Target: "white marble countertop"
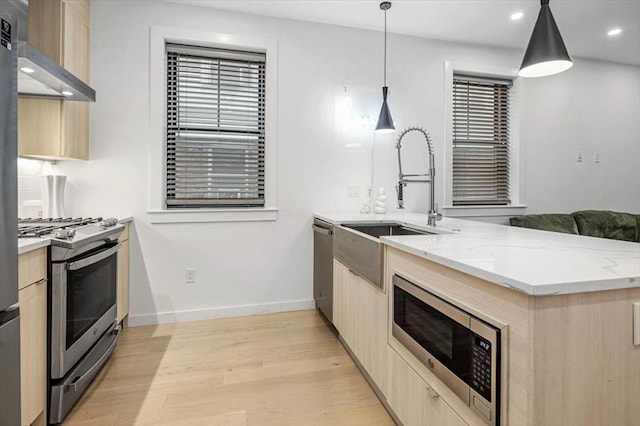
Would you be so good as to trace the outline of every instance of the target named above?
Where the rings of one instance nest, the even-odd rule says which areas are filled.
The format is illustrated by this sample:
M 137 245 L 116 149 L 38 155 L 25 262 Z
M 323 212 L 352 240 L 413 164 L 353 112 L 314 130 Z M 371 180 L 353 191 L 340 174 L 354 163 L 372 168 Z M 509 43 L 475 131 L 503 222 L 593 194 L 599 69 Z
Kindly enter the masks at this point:
M 426 226 L 427 215 L 412 213 L 391 213 L 385 214 L 333 213 L 315 213 L 314 217 L 336 224 L 352 222 L 376 222 L 395 221 L 441 234 L 430 235 L 381 237 L 381 241 L 385 244 L 503 286 L 535 296 L 588 292 L 626 288 L 640 288 L 640 244 L 629 242 L 543 231 L 445 217 L 434 229 Z
M 50 246 L 50 240 L 45 238 L 37 238 L 18 238 L 18 254 L 21 255 L 26 253 L 40 248 Z

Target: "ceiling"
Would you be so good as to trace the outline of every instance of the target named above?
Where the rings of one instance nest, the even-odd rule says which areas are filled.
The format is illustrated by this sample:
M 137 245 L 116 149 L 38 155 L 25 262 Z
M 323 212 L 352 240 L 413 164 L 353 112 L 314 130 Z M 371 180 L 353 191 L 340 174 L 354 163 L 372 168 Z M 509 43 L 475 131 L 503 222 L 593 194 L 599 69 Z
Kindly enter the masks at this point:
M 394 0 L 387 16 L 389 32 L 406 35 L 468 43 L 525 49 L 539 10 L 539 2 L 534 0 Z M 640 0 L 551 0 L 550 6 L 571 56 L 640 65 Z M 337 25 L 372 30 L 383 30 L 384 17 L 377 0 L 196 0 L 169 0 L 177 3 L 195 5 L 245 13 Z M 607 31 L 615 27 L 622 28 L 622 33 L 615 37 L 606 36 Z M 510 21 L 510 14 L 523 11 L 524 17 L 518 21 Z

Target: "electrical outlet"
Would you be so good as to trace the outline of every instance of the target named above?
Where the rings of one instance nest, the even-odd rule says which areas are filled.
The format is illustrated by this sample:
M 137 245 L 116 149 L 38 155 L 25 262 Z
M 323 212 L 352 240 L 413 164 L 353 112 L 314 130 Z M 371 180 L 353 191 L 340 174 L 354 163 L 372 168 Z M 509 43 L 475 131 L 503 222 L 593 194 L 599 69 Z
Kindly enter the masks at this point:
M 583 157 L 582 152 L 578 151 L 576 155 L 576 162 L 581 162 L 583 161 Z
M 601 157 L 599 152 L 595 152 L 594 155 L 594 163 L 600 163 L 601 161 Z
M 357 186 L 348 186 L 348 196 L 351 198 L 358 198 L 359 196 L 359 187 Z
M 188 283 L 195 283 L 196 279 L 196 270 L 193 268 L 189 268 L 185 269 L 185 282 Z

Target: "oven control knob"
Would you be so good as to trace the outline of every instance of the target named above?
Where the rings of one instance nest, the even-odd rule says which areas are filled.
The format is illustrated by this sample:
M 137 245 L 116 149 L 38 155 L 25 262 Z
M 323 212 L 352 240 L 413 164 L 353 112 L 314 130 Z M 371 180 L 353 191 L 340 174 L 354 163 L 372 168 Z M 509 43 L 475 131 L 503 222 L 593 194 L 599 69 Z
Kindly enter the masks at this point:
M 116 225 L 118 221 L 114 218 L 108 218 L 99 222 L 99 225 L 104 228 L 106 228 L 111 227 Z
M 75 235 L 75 231 L 76 230 L 72 229 L 63 228 L 63 229 L 56 230 L 54 233 L 54 237 L 56 238 L 63 239 L 67 239 L 72 237 Z

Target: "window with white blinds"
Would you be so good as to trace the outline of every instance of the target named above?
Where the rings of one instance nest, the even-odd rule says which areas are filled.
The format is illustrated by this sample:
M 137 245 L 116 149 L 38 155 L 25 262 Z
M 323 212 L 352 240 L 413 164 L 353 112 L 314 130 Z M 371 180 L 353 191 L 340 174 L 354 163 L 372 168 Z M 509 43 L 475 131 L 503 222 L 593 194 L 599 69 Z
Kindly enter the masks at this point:
M 265 200 L 265 54 L 260 53 L 167 44 L 167 124 L 166 147 L 166 208 L 264 207 Z
M 513 83 L 508 80 L 500 80 L 454 74 L 453 81 L 453 147 L 452 202 L 454 206 L 506 205 L 510 204 L 509 185 L 509 141 L 510 89 Z

